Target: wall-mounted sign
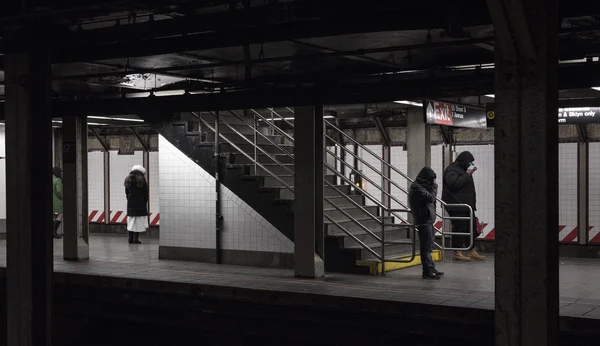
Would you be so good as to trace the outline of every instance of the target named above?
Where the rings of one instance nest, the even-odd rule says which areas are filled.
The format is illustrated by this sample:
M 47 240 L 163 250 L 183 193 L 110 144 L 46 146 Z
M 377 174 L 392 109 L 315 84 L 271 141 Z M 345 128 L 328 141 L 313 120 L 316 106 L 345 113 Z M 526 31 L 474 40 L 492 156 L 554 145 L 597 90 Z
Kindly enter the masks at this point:
M 132 139 L 121 137 L 119 141 L 119 148 L 118 155 L 134 155 L 135 153 L 135 149 L 134 144 Z
M 558 120 L 559 124 L 583 124 L 596 123 L 600 122 L 600 107 L 572 107 L 570 108 L 559 108 L 558 115 Z
M 424 110 L 426 123 L 456 127 L 471 128 L 487 128 L 487 116 L 486 109 L 431 100 L 424 100 Z
M 600 123 L 600 107 L 572 107 L 568 108 L 558 108 L 558 124 L 581 124 Z M 494 127 L 495 114 L 492 119 L 488 117 L 488 127 Z M 492 110 L 488 110 L 488 114 L 495 112 Z

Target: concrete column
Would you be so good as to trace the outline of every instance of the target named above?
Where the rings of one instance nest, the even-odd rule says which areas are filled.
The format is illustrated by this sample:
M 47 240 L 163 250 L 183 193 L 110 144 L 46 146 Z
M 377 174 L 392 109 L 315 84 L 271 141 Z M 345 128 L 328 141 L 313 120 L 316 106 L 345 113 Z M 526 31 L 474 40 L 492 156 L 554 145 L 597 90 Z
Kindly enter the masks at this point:
M 36 345 L 45 346 L 51 345 L 51 293 L 53 265 L 52 214 L 52 145 L 50 57 L 43 49 L 43 41 L 38 45 L 33 45 L 27 54 L 5 54 L 6 105 L 6 161 L 7 211 L 7 337 L 8 346 Z M 34 35 L 28 35 L 32 40 Z
M 589 222 L 589 143 L 586 141 L 578 143 L 578 203 L 577 207 L 578 213 L 578 244 L 587 244 L 589 240 L 588 230 Z
M 557 86 L 558 36 L 558 0 L 536 0 L 524 1 L 490 0 L 488 3 L 496 31 L 495 128 L 495 307 L 496 345 L 525 346 L 537 345 L 556 346 L 559 342 L 559 285 L 557 228 L 558 224 L 558 124 L 557 120 L 558 96 Z
M 431 146 L 430 125 L 425 123 L 422 108 L 409 108 L 407 119 L 407 137 L 406 141 L 407 153 L 408 176 L 414 179 L 422 168 L 426 166 L 431 167 Z
M 295 126 L 294 130 L 295 146 L 294 167 L 295 171 L 294 186 L 295 193 L 294 208 L 294 262 L 295 276 L 300 277 L 314 278 L 324 275 L 324 237 L 323 174 L 324 170 L 323 157 L 324 144 L 323 123 L 323 109 L 321 105 L 316 107 L 295 107 Z
M 87 168 L 88 164 L 87 155 L 87 118 L 83 116 L 64 116 L 63 121 L 63 159 L 64 171 L 63 176 L 64 198 L 64 235 L 63 239 L 64 247 L 64 252 L 63 256 L 65 260 L 80 260 L 89 258 L 88 219 L 88 173 Z

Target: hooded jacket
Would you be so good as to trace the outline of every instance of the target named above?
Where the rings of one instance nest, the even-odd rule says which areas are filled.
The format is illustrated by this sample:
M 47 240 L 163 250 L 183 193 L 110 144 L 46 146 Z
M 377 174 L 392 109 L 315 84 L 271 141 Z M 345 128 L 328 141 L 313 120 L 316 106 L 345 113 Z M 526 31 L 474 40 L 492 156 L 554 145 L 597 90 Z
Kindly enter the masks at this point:
M 473 155 L 469 151 L 465 151 L 458 155 L 456 160 L 446 168 L 443 177 L 443 186 L 442 199 L 445 203 L 452 204 L 467 204 L 472 207 L 475 212 L 476 208 L 476 192 L 473 178 L 470 174 L 466 173 L 470 163 L 474 161 Z M 450 208 L 447 210 L 465 210 L 465 208 Z
M 420 226 L 426 224 L 431 224 L 435 223 L 436 217 L 436 206 L 437 184 L 435 184 L 436 174 L 430 167 L 424 167 L 419 173 L 414 181 L 411 185 L 409 190 L 408 199 L 409 206 L 413 217 L 413 222 L 415 226 Z

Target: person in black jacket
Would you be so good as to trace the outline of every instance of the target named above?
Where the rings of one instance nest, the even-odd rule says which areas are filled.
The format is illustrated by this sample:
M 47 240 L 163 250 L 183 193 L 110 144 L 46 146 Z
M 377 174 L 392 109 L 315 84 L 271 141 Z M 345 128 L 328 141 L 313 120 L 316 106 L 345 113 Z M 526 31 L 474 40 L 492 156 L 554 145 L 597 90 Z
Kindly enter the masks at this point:
M 432 256 L 435 238 L 435 232 L 434 225 L 436 218 L 436 199 L 438 186 L 435 181 L 436 175 L 434 171 L 428 167 L 423 167 L 410 187 L 408 197 L 409 205 L 413 219 L 413 223 L 417 229 L 420 241 L 420 251 L 422 266 L 422 279 L 439 279 L 445 273 L 437 271 Z
M 130 244 L 142 244 L 139 240 L 139 234 L 146 231 L 149 226 L 148 217 L 148 210 L 147 206 L 149 199 L 149 188 L 145 177 L 146 169 L 139 165 L 135 165 L 125 180 L 125 191 L 127 199 L 127 226 Z
M 467 204 L 476 212 L 476 192 L 473 178 L 473 174 L 476 170 L 474 163 L 474 157 L 470 152 L 464 151 L 458 155 L 457 159 L 445 169 L 443 180 L 443 185 L 442 200 L 448 204 Z M 467 262 L 472 259 L 477 260 L 483 260 L 486 258 L 480 255 L 473 247 L 474 244 L 470 244 L 470 236 L 452 236 L 452 248 L 464 248 L 468 250 L 466 255 L 461 251 L 455 251 L 453 259 L 459 261 Z M 469 220 L 451 220 L 453 233 L 469 233 Z M 469 210 L 465 207 L 447 207 L 446 209 L 451 217 L 470 217 Z M 473 214 L 473 239 L 477 238 L 477 224 L 475 214 Z

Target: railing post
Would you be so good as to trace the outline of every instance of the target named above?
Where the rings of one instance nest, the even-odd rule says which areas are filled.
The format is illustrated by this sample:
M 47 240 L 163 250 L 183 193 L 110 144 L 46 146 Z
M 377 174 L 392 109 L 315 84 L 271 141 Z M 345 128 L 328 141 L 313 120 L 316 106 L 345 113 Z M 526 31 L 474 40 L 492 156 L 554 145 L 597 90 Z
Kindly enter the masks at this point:
M 383 207 L 381 213 L 381 225 L 382 229 L 381 236 L 381 260 L 382 270 L 381 272 L 382 276 L 386 276 L 386 270 L 385 266 L 386 262 L 385 251 L 385 216 L 386 212 Z
M 253 120 L 254 132 L 254 138 L 253 142 L 254 156 L 255 161 L 254 164 L 254 175 L 258 175 L 257 170 L 257 163 L 258 159 L 257 154 L 257 118 L 255 113 L 253 113 L 253 117 L 254 121 Z
M 389 210 L 391 207 L 391 199 L 389 195 L 391 192 L 391 184 L 389 179 L 391 178 L 391 170 L 389 165 L 391 164 L 391 147 L 383 144 L 382 149 L 382 156 L 383 160 L 381 166 L 381 171 L 382 175 L 381 180 L 382 193 L 381 196 L 382 200 L 382 204 Z M 389 216 L 390 212 L 385 212 L 385 216 Z
M 221 264 L 221 233 L 222 229 L 223 219 L 221 212 L 221 199 L 220 172 L 220 142 L 219 138 L 220 134 L 219 127 L 219 111 L 215 111 L 215 128 L 214 130 L 215 134 L 214 153 L 215 175 L 215 191 L 216 195 L 215 204 L 216 209 L 215 214 L 216 220 L 216 260 L 215 258 L 217 264 Z

